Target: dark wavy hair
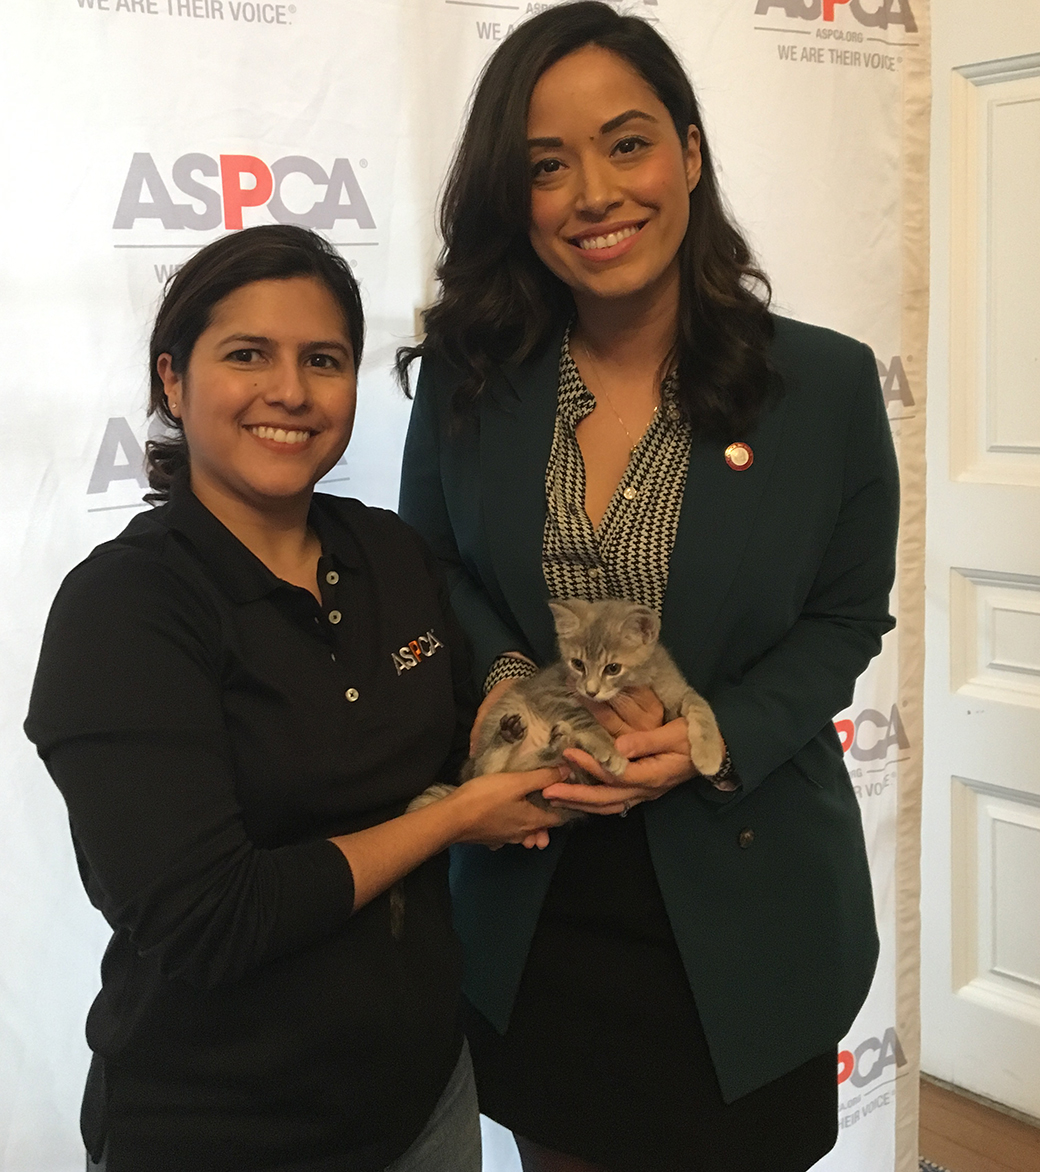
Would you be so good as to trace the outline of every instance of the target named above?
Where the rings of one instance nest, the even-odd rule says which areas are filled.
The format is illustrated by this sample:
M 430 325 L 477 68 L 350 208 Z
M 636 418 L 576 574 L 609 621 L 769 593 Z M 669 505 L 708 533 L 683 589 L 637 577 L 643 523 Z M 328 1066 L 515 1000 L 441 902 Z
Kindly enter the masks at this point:
M 755 263 L 748 244 L 727 213 L 718 186 L 711 153 L 692 86 L 674 52 L 648 22 L 621 14 L 597 0 L 581 0 L 552 7 L 519 25 L 492 55 L 478 82 L 464 131 L 447 179 L 440 214 L 443 248 L 436 268 L 441 294 L 424 315 L 426 336 L 419 345 L 398 349 L 396 367 L 399 382 L 408 394 L 408 368 L 414 359 L 428 354 L 442 359 L 463 374 L 455 403 L 460 410 L 473 403 L 499 364 L 522 361 L 541 348 L 575 310 L 570 291 L 537 257 L 529 240 L 532 180 L 527 141 L 528 108 L 536 82 L 556 61 L 589 44 L 614 52 L 640 74 L 667 109 L 683 144 L 690 124 L 701 130 L 702 171 L 690 198 L 689 226 L 680 248 L 681 283 L 678 329 L 674 352 L 680 405 L 696 436 L 728 440 L 750 431 L 776 385 L 768 362 L 768 346 L 773 332 L 768 279 Z
M 352 347 L 355 371 L 361 360 L 364 338 L 364 317 L 358 286 L 349 266 L 332 245 L 313 232 L 301 226 L 276 224 L 252 227 L 225 236 L 199 249 L 168 282 L 152 331 L 149 349 L 150 389 L 148 415 L 159 417 L 169 434 L 145 442 L 145 466 L 151 490 L 144 499 L 153 502 L 168 500 L 170 486 L 176 473 L 190 464 L 190 455 L 180 420 L 170 412 L 156 362 L 161 354 L 170 353 L 173 372 L 184 377 L 196 342 L 210 323 L 216 305 L 237 289 L 255 281 L 310 276 L 324 285 L 342 310 Z

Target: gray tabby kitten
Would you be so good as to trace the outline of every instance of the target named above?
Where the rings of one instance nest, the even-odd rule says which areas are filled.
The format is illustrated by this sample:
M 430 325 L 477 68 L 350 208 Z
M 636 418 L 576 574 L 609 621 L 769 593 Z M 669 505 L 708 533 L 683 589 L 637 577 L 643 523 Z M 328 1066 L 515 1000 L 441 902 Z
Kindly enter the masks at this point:
M 651 608 L 626 600 L 610 599 L 593 602 L 573 599 L 551 601 L 561 659 L 509 688 L 484 715 L 474 753 L 464 764 L 459 781 L 486 774 L 527 770 L 564 763 L 563 749 L 580 747 L 618 776 L 628 763 L 615 749 L 613 739 L 581 702 L 579 696 L 607 703 L 622 691 L 648 685 L 664 705 L 666 721 L 682 716 L 688 724 L 691 760 L 702 774 L 715 774 L 724 763 L 723 742 L 712 711 L 706 701 L 688 685 L 665 648 L 659 643 L 660 619 Z M 454 787 L 434 784 L 415 799 L 408 808 L 417 809 L 448 794 Z M 574 781 L 598 785 L 597 780 L 575 768 Z M 539 793 L 529 799 L 544 806 Z

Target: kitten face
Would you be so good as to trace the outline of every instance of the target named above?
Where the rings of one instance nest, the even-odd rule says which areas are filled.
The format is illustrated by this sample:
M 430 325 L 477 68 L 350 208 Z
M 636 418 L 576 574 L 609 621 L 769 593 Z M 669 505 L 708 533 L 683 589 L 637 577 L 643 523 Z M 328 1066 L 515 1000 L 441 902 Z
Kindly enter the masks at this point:
M 660 624 L 656 614 L 648 608 L 623 600 L 604 600 L 593 604 L 581 599 L 550 602 L 556 622 L 561 659 L 567 668 L 571 685 L 578 694 L 603 702 L 609 701 L 627 686 L 634 684 L 633 675 L 648 659 L 656 645 Z
M 578 643 L 564 649 L 560 648 L 568 668 L 572 688 L 575 692 L 601 702 L 608 702 L 626 687 L 626 677 L 634 665 L 625 661 L 620 652 L 608 653 L 598 651 Z

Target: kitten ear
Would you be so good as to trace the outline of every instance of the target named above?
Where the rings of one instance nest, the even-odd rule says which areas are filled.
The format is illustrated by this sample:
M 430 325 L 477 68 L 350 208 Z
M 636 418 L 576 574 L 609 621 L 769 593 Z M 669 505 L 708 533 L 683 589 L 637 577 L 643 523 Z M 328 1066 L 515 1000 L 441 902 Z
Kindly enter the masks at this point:
M 570 600 L 551 600 L 548 604 L 553 614 L 556 629 L 558 636 L 566 638 L 577 633 L 581 624 L 581 619 Z
M 655 642 L 659 636 L 660 630 L 660 619 L 656 612 L 647 607 L 639 606 L 634 606 L 622 623 L 622 631 L 645 645 Z

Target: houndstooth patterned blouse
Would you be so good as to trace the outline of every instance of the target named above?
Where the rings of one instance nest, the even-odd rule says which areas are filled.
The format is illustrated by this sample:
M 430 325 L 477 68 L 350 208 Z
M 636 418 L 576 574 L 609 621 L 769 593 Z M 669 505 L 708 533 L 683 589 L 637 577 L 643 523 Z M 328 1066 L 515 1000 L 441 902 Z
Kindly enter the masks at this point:
M 596 399 L 585 385 L 569 350 L 569 334 L 562 349 L 555 430 L 546 475 L 547 516 L 543 534 L 542 569 L 552 598 L 582 597 L 591 601 L 610 597 L 631 599 L 661 612 L 685 486 L 690 454 L 690 433 L 676 402 L 674 376 L 669 376 L 661 387 L 661 405 L 635 449 L 598 528 L 594 528 L 585 510 L 585 466 L 574 429 L 596 407 Z
M 543 532 L 542 566 L 544 576 L 552 598 L 626 598 L 651 607 L 660 614 L 667 585 L 669 565 L 683 499 L 690 454 L 690 432 L 676 401 L 674 376 L 667 377 L 661 387 L 661 405 L 635 449 L 599 526 L 594 528 L 585 510 L 585 466 L 574 429 L 596 407 L 596 399 L 585 385 L 570 352 L 569 330 L 561 350 L 555 430 L 546 472 L 547 517 Z M 527 660 L 502 656 L 494 662 L 484 682 L 485 693 L 502 679 L 530 675 L 537 669 Z

